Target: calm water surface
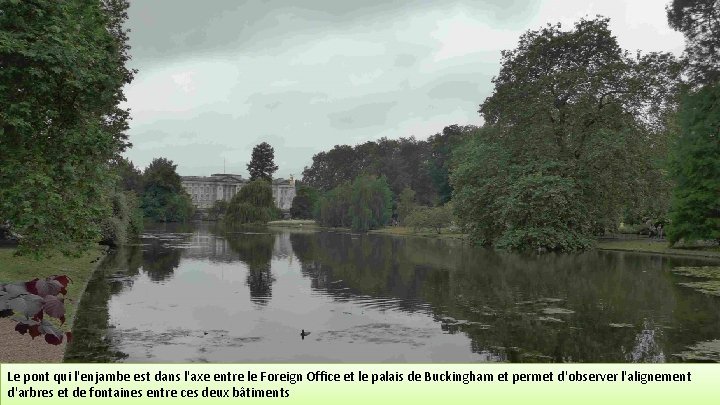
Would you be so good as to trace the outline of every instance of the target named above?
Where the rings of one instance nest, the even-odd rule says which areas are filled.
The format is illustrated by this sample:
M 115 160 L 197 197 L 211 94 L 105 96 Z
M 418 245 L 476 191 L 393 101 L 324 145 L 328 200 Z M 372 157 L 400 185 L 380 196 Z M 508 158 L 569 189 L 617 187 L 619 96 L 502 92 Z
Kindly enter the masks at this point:
M 67 352 L 67 361 L 188 362 L 671 362 L 713 358 L 713 354 L 697 354 L 697 348 L 720 339 L 720 299 L 679 285 L 688 279 L 670 272 L 673 267 L 713 264 L 705 261 L 618 252 L 589 252 L 572 255 L 522 255 L 477 248 L 451 241 L 340 233 L 266 230 L 228 233 L 215 231 L 206 223 L 183 229 L 167 227 L 147 230 L 141 245 L 124 248 L 108 256 L 94 275 L 79 306 L 74 331 L 74 340 Z M 312 333 L 302 340 L 301 328 Z

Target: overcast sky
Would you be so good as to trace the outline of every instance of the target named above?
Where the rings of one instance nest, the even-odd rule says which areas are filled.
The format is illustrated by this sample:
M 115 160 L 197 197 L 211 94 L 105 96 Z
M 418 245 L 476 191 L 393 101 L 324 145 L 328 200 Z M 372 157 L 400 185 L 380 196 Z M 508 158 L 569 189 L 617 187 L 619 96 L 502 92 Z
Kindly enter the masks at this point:
M 175 162 L 181 175 L 206 175 L 225 171 L 247 176 L 246 167 L 253 146 L 265 140 L 275 148 L 276 177 L 300 176 L 304 166 L 310 166 L 312 155 L 338 144 L 355 144 L 384 137 L 393 138 L 413 136 L 421 140 L 452 124 L 481 124 L 477 106 L 492 93 L 491 79 L 499 70 L 500 50 L 515 48 L 520 34 L 548 23 L 561 22 L 567 29 L 580 17 L 602 15 L 611 18 L 611 27 L 621 46 L 632 51 L 670 51 L 679 55 L 684 47 L 682 35 L 668 28 L 664 8 L 668 0 L 587 1 L 577 0 L 414 0 L 402 1 L 378 0 L 250 0 L 130 0 L 129 20 L 132 66 L 140 71 L 125 91 L 132 114 L 130 137 L 134 146 L 126 154 L 137 166 L 144 167 L 155 157 L 167 157 Z

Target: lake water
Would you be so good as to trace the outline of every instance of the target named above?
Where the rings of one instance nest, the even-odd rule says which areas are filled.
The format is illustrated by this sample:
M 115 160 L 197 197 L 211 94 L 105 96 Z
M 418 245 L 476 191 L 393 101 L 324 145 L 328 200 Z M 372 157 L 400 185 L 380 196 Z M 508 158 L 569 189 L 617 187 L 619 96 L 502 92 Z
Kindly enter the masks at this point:
M 702 260 L 620 252 L 592 251 L 579 254 L 518 254 L 483 249 L 452 241 L 343 233 L 261 229 L 228 233 L 213 230 L 213 225 L 201 223 L 184 229 L 170 226 L 147 229 L 139 246 L 126 247 L 110 254 L 95 273 L 79 305 L 72 344 L 68 347 L 66 361 L 101 362 L 586 362 L 664 362 L 718 360 L 712 350 L 720 340 L 720 298 L 679 285 L 689 279 L 671 272 L 675 266 L 699 266 L 713 264 Z M 311 333 L 302 339 L 301 329 Z

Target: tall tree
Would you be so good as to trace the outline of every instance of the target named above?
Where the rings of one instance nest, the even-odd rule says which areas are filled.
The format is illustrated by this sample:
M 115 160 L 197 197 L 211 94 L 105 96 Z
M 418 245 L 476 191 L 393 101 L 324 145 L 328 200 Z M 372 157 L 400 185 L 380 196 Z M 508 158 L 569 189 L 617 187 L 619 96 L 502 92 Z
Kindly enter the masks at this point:
M 351 182 L 360 175 L 366 175 L 385 176 L 393 193 L 398 194 L 406 187 L 410 187 L 418 193 L 418 201 L 423 204 L 434 204 L 437 194 L 431 174 L 431 144 L 427 141 L 419 141 L 413 137 L 407 138 L 392 139 L 382 138 L 376 141 L 369 141 L 355 146 L 343 145 L 337 145 L 329 151 L 316 154 L 310 167 L 306 167 L 303 172 L 303 181 L 319 190 L 328 191 L 346 182 Z
M 155 158 L 144 171 L 142 180 L 143 190 L 141 205 L 145 216 L 158 221 L 169 222 L 184 221 L 189 219 L 193 212 L 193 205 L 190 197 L 182 186 L 180 177 L 175 170 L 177 166 L 170 160 L 163 158 Z
M 319 192 L 312 187 L 305 185 L 300 185 L 297 189 L 297 193 L 292 202 L 290 210 L 290 214 L 293 219 L 312 219 L 317 204 L 319 199 Z
M 670 242 L 701 240 L 720 240 L 720 0 L 674 0 L 667 8 L 670 26 L 684 34 L 686 41 L 685 56 L 688 62 L 688 75 L 691 80 L 691 88 L 683 99 L 677 117 L 678 135 L 671 154 L 671 176 L 676 183 L 670 213 L 671 222 L 667 232 Z
M 503 52 L 501 72 L 494 80 L 496 90 L 479 108 L 489 128 L 477 135 L 462 154 L 451 178 L 455 193 L 454 199 L 458 215 L 478 241 L 516 248 L 541 248 L 568 250 L 586 247 L 593 235 L 616 223 L 623 207 L 634 199 L 655 198 L 656 191 L 649 181 L 660 168 L 657 162 L 665 152 L 667 115 L 674 107 L 679 81 L 680 65 L 671 55 L 654 53 L 633 57 L 621 49 L 608 27 L 609 19 L 579 20 L 570 31 L 564 31 L 560 25 L 550 25 L 523 35 L 516 49 Z
M 143 190 L 146 191 L 152 187 L 165 189 L 173 193 L 178 193 L 183 191 L 181 176 L 176 171 L 177 167 L 178 166 L 168 159 L 160 157 L 161 158 L 155 158 L 145 169 L 142 176 Z
M 720 0 L 674 0 L 667 8 L 668 19 L 670 26 L 684 35 L 686 40 L 685 55 L 689 63 L 688 72 L 692 82 L 697 85 L 712 84 L 720 81 Z
M 352 191 L 350 183 L 344 183 L 328 191 L 321 196 L 318 202 L 318 222 L 324 226 L 331 227 L 350 227 L 352 222 L 349 209 L 351 202 L 351 197 Z
M 281 213 L 275 204 L 270 183 L 263 180 L 253 180 L 241 188 L 239 192 L 234 196 L 228 205 L 225 221 L 231 225 L 257 223 L 266 223 L 269 221 L 280 218 Z
M 365 231 L 386 225 L 390 219 L 392 214 L 392 205 L 393 195 L 385 177 L 378 178 L 374 176 L 360 176 L 352 183 L 351 190 L 351 196 L 349 209 L 351 221 L 351 228 L 356 231 Z
M 261 179 L 272 183 L 272 175 L 279 169 L 274 163 L 274 150 L 272 146 L 265 142 L 257 145 L 253 148 L 251 160 L 247 165 L 247 169 L 250 175 L 250 180 L 256 180 Z
M 415 200 L 416 196 L 416 192 L 407 186 L 406 188 L 402 190 L 402 191 L 398 197 L 397 206 L 397 219 L 400 225 L 407 225 L 407 220 L 410 215 L 417 209 L 417 205 Z
M 351 183 L 344 183 L 322 195 L 318 203 L 318 222 L 324 226 L 337 227 L 350 227 L 356 231 L 365 231 L 386 225 L 391 218 L 393 195 L 386 178 L 369 175 L 360 175 Z
M 134 166 L 133 162 L 121 156 L 113 165 L 115 173 L 119 178 L 119 183 L 122 190 L 135 192 L 139 195 L 142 191 L 142 174 L 140 170 Z
M 363 168 L 363 164 L 360 162 L 361 154 L 356 152 L 356 148 L 349 145 L 337 145 L 327 152 L 321 152 L 313 156 L 313 164 L 309 167 L 305 167 L 303 174 L 303 182 L 313 187 L 323 191 L 328 191 L 337 187 L 346 182 L 352 181 L 360 172 Z M 367 159 L 372 152 L 368 144 L 363 154 Z
M 429 159 L 429 172 L 438 194 L 439 203 L 443 204 L 451 200 L 453 188 L 450 183 L 449 177 L 452 153 L 455 148 L 464 143 L 477 128 L 474 126 L 468 126 L 462 127 L 458 125 L 452 125 L 444 128 L 442 133 L 435 134 L 428 139 L 431 149 L 431 159 Z
M 713 86 L 707 86 L 696 92 L 688 95 L 683 101 L 679 116 L 680 133 L 673 152 L 671 173 L 677 184 L 674 190 L 670 225 L 668 229 L 669 242 L 700 240 L 713 240 L 720 241 L 720 83 Z
M 1 0 L 0 5 L 0 151 L 0 221 L 9 223 L 13 230 L 22 236 L 21 250 L 37 252 L 56 249 L 71 253 L 88 246 L 100 238 L 100 221 L 112 214 L 108 190 L 114 186 L 108 162 L 116 158 L 129 144 L 126 137 L 128 111 L 118 106 L 124 100 L 123 87 L 132 80 L 133 74 L 124 64 L 129 58 L 126 31 L 122 25 L 126 18 L 127 0 L 85 1 L 55 1 L 51 0 L 21 1 Z

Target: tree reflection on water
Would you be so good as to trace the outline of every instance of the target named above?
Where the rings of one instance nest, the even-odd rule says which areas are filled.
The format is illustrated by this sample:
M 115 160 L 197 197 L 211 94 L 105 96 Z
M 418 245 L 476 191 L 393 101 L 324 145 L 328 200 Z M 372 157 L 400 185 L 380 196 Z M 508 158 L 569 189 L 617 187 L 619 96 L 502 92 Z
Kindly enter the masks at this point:
M 452 241 L 325 232 L 272 232 L 267 230 L 230 232 L 201 225 L 191 233 L 173 230 L 154 230 L 137 246 L 125 247 L 108 255 L 90 282 L 75 319 L 75 339 L 66 352 L 68 361 L 115 361 L 124 358 L 111 342 L 120 338 L 108 322 L 110 297 L 132 290 L 134 281 L 144 274 L 155 284 L 167 283 L 192 259 L 195 271 L 211 271 L 223 265 L 242 278 L 255 308 L 242 311 L 264 310 L 274 303 L 290 302 L 284 294 L 273 297 L 273 286 L 279 280 L 308 281 L 311 293 L 357 310 L 390 311 L 396 316 L 406 315 L 410 324 L 413 316 L 430 317 L 439 333 L 456 334 L 469 338 L 468 352 L 485 361 L 538 362 L 665 362 L 682 360 L 677 354 L 698 343 L 720 338 L 720 299 L 677 285 L 684 279 L 668 270 L 676 266 L 704 264 L 696 259 L 674 258 L 628 253 L 594 251 L 577 254 L 518 254 L 477 248 Z M 327 334 L 325 338 L 347 339 L 349 328 Z M 392 324 L 372 324 L 392 335 Z M 371 330 L 351 329 L 362 331 L 358 336 L 373 340 Z M 280 325 L 288 321 L 288 317 L 268 319 Z M 423 350 L 416 338 L 405 339 Z M 287 271 L 298 273 L 302 275 L 289 278 Z M 302 295 L 305 287 L 298 286 L 297 293 Z M 286 266 L 279 272 L 276 263 Z M 250 341 L 263 341 L 262 335 Z M 236 300 L 226 305 L 236 307 Z
M 271 270 L 271 263 L 276 236 L 268 233 L 254 233 L 228 238 L 229 243 L 232 250 L 237 253 L 239 260 L 246 264 L 248 268 L 247 282 L 250 292 L 251 301 L 256 304 L 261 305 L 267 305 L 272 296 L 272 284 L 275 280 L 272 275 Z
M 472 339 L 472 351 L 479 353 L 493 353 L 508 361 L 519 362 L 546 361 L 569 362 L 661 362 L 679 360 L 672 355 L 693 342 L 715 339 L 720 335 L 720 300 L 678 287 L 667 270 L 689 260 L 628 253 L 594 251 L 580 254 L 518 254 L 471 247 L 449 241 L 418 238 L 391 238 L 377 235 L 353 236 L 344 233 L 291 234 L 294 251 L 315 288 L 326 290 L 340 299 L 349 294 L 399 298 L 399 305 L 409 311 L 424 310 L 429 307 L 447 333 L 463 332 Z

